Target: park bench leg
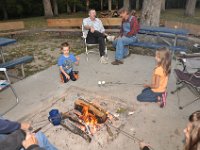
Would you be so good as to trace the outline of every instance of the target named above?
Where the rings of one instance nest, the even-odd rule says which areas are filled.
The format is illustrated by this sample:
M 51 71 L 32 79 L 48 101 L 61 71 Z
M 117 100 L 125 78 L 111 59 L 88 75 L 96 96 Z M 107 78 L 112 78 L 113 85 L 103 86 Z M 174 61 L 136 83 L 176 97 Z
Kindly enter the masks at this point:
M 5 59 L 3 55 L 3 49 L 4 48 L 0 47 L 0 51 L 3 63 L 5 63 Z
M 21 65 L 22 77 L 25 78 L 25 76 L 24 65 L 22 63 Z
M 1 114 L 1 116 L 5 115 L 7 113 L 11 110 L 19 103 L 19 99 L 16 92 L 14 88 L 12 87 L 11 82 L 6 71 L 4 71 L 5 77 L 6 75 L 6 80 L 8 81 L 10 85 L 9 86 L 11 89 L 15 97 L 16 101 L 16 103 L 11 107 L 7 110 Z

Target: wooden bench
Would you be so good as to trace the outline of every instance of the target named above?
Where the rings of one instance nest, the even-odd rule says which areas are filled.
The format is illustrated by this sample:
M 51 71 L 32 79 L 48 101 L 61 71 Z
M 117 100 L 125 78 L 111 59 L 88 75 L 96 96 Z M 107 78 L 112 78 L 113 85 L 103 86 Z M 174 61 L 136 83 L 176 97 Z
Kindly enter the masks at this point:
M 0 63 L 0 68 L 4 68 L 9 69 L 13 68 L 18 65 L 21 65 L 22 76 L 25 77 L 24 67 L 23 64 L 31 62 L 33 60 L 33 56 L 25 56 L 18 58 L 1 64 Z
M 81 32 L 81 30 L 83 19 L 81 18 L 75 18 L 71 19 L 47 19 L 47 23 L 48 29 L 43 30 L 46 32 L 57 32 L 61 34 L 63 32 Z M 121 18 L 100 18 L 102 22 L 105 27 L 105 28 L 110 27 L 119 27 L 121 23 Z M 115 29 L 117 28 L 113 29 L 109 29 L 105 30 L 108 32 L 119 32 L 119 29 Z
M 5 36 L 9 35 L 13 36 L 17 34 L 21 34 L 29 31 L 27 30 L 25 30 L 24 22 L 22 21 L 17 21 L 15 22 L 1 22 L 0 25 L 0 36 Z
M 146 42 L 144 42 L 140 41 L 136 43 L 132 43 L 131 46 L 136 46 L 149 48 L 154 49 L 165 46 L 166 47 L 170 48 L 173 52 L 176 51 L 185 51 L 188 49 L 186 48 L 181 46 L 177 46 L 177 42 L 178 40 L 182 40 L 186 41 L 188 39 L 187 36 L 189 34 L 187 30 L 181 29 L 176 29 L 164 27 L 149 27 L 141 26 L 141 27 L 138 34 L 143 34 L 157 37 L 163 40 L 165 44 Z M 81 32 L 81 28 L 83 19 L 81 18 L 73 18 L 71 19 L 48 19 L 47 22 L 49 29 L 43 30 L 46 32 L 59 32 L 60 34 L 63 32 Z M 119 26 L 120 28 L 121 22 L 121 18 L 100 18 L 105 28 L 107 33 L 111 33 L 115 32 L 116 33 L 120 31 Z M 171 44 L 164 39 L 165 38 L 170 39 L 174 39 L 174 43 Z

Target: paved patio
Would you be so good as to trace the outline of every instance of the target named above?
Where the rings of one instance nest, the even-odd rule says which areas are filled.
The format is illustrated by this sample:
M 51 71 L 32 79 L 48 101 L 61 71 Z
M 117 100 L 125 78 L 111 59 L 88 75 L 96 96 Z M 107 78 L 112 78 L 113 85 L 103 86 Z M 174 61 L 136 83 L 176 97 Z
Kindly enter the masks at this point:
M 125 131 L 129 132 L 133 127 L 136 132 L 136 136 L 145 141 L 150 143 L 155 150 L 181 150 L 183 146 L 183 142 L 184 137 L 183 130 L 186 124 L 189 115 L 200 108 L 200 102 L 198 101 L 182 110 L 178 110 L 178 101 L 177 94 L 172 95 L 168 92 L 167 105 L 163 110 L 155 104 L 140 103 L 136 101 L 136 97 L 143 87 L 136 85 L 150 81 L 151 77 L 151 73 L 155 64 L 154 58 L 152 57 L 131 54 L 133 55 L 126 59 L 124 65 L 116 66 L 112 66 L 110 63 L 106 65 L 102 65 L 98 62 L 99 56 L 95 54 L 91 54 L 89 57 L 89 62 L 86 61 L 84 53 L 80 55 L 81 60 L 80 65 L 77 67 L 80 72 L 80 79 L 75 82 L 70 81 L 68 84 L 62 84 L 59 79 L 57 66 L 53 66 L 43 71 L 13 84 L 20 99 L 20 104 L 11 111 L 5 115 L 5 117 L 14 120 L 21 120 L 38 109 L 43 106 L 44 103 L 49 103 L 51 99 L 62 97 L 68 90 L 72 86 L 83 88 L 89 91 L 108 96 L 112 96 L 120 98 L 126 101 L 131 106 L 135 112 L 130 118 L 124 128 Z M 120 134 L 117 139 L 116 139 L 105 148 L 111 150 L 117 149 L 138 150 L 138 144 L 131 140 Z M 12 104 L 14 100 L 9 90 L 0 93 L 0 110 L 2 111 Z M 185 89 L 179 94 L 182 105 L 194 99 L 194 95 L 187 89 Z M 96 84 L 99 80 L 109 82 L 117 82 L 119 81 L 127 84 L 116 85 L 105 87 L 100 87 Z M 172 74 L 169 82 L 168 91 L 175 90 L 175 82 L 174 75 Z M 110 61 L 112 61 L 114 57 L 114 52 L 109 52 Z M 86 149 L 93 149 L 88 146 L 84 145 Z

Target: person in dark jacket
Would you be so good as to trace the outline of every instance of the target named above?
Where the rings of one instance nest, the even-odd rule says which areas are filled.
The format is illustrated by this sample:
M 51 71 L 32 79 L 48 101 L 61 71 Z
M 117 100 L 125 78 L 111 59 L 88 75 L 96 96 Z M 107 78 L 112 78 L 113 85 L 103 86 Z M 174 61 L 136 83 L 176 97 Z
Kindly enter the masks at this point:
M 0 149 L 3 150 L 19 150 L 22 146 L 23 145 L 25 149 L 38 150 L 42 149 L 49 150 L 57 150 L 48 140 L 45 135 L 41 132 L 39 132 L 35 134 L 25 133 L 31 128 L 30 124 L 26 123 L 20 123 L 8 120 L 2 119 L 0 119 Z M 33 144 L 34 145 L 30 145 L 31 141 L 30 143 L 30 136 L 31 138 L 31 139 L 35 139 L 36 142 L 31 144 Z M 29 147 L 26 146 L 29 145 Z M 41 148 L 38 147 L 40 146 Z M 27 144 L 28 142 L 29 144 Z

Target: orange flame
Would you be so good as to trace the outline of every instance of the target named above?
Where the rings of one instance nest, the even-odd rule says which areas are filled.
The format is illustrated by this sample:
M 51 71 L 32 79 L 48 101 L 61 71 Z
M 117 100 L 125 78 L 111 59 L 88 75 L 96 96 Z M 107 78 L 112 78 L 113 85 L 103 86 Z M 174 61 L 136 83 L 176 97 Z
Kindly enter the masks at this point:
M 82 111 L 82 115 L 80 117 L 85 123 L 85 124 L 90 126 L 90 130 L 91 128 L 93 133 L 96 132 L 97 125 L 98 121 L 96 117 L 94 117 L 96 116 L 90 113 L 89 112 L 89 107 L 85 105 L 84 104 Z

